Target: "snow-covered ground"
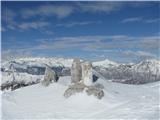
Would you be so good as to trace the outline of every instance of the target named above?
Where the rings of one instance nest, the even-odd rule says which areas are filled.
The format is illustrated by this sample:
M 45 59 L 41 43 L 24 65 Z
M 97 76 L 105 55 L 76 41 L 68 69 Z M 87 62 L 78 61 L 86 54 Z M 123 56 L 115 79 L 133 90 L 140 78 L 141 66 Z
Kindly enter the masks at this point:
M 14 91 L 6 91 L 2 93 L 2 118 L 10 120 L 13 119 L 58 119 L 62 118 L 71 119 L 75 119 L 79 118 L 84 119 L 113 119 L 144 120 L 142 119 L 149 120 L 158 120 L 159 118 L 160 101 L 159 98 L 160 93 L 159 92 L 160 82 L 156 82 L 142 85 L 129 85 L 117 83 L 108 82 L 99 78 L 97 82 L 103 84 L 105 96 L 100 100 L 93 96 L 89 96 L 85 93 L 78 93 L 74 95 L 67 99 L 63 97 L 64 92 L 67 88 L 70 83 L 70 76 L 68 77 L 61 77 L 58 83 L 54 83 L 47 87 L 44 87 L 40 84 L 33 85 L 18 89 Z

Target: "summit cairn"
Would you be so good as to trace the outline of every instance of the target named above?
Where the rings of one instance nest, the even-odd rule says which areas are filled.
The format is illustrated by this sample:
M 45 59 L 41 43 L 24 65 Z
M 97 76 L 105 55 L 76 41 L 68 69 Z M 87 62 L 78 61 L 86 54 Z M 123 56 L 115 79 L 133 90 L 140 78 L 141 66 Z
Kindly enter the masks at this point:
M 76 83 L 80 82 L 80 81 L 82 77 L 82 69 L 80 59 L 76 58 L 77 59 L 74 59 L 72 64 L 71 71 L 71 81 L 72 83 Z
M 71 73 L 71 82 L 74 83 L 67 88 L 69 89 L 66 89 L 64 93 L 64 97 L 68 98 L 69 97 L 72 95 L 85 91 L 89 96 L 92 95 L 93 95 L 99 99 L 100 99 L 104 96 L 103 87 L 100 87 L 102 88 L 96 86 L 96 83 L 94 86 L 93 81 L 92 64 L 91 62 L 86 61 L 81 63 L 79 59 L 75 59 L 72 64 Z

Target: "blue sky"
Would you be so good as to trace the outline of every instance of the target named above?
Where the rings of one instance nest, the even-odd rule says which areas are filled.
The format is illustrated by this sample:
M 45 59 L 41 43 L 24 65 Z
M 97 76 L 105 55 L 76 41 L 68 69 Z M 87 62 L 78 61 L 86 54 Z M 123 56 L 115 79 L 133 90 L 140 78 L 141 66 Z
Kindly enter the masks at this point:
M 20 2 L 2 2 L 1 10 L 2 16 L 1 14 L 2 25 L 1 23 L 2 41 L 2 58 L 9 56 L 25 56 L 66 57 L 79 57 L 83 59 L 98 60 L 107 58 L 115 61 L 122 62 L 134 62 L 143 59 L 154 58 L 159 59 L 159 40 L 158 38 L 160 33 L 159 29 L 160 21 L 160 11 L 158 7 L 160 5 L 159 2 L 52 2 L 38 2 L 28 1 L 26 2 L 22 1 Z

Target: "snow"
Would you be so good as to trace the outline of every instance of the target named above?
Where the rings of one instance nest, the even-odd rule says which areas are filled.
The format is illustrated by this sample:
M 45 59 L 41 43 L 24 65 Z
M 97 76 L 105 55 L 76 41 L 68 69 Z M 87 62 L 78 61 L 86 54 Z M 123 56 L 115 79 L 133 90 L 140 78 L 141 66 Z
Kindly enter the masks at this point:
M 99 83 L 104 86 L 104 97 L 100 100 L 93 96 L 89 96 L 85 93 L 78 93 L 72 96 L 67 99 L 63 96 L 64 92 L 68 87 L 71 83 L 71 77 L 69 76 L 60 77 L 59 83 L 51 83 L 48 87 L 44 87 L 40 84 L 37 84 L 17 89 L 13 91 L 0 91 L 2 99 L 1 105 L 2 111 L 2 115 L 3 119 L 59 119 L 61 118 L 70 119 L 126 119 L 143 120 L 141 119 L 150 120 L 159 120 L 160 100 L 159 98 L 160 94 L 159 90 L 160 86 L 160 81 L 158 81 L 160 73 L 160 60 L 148 60 L 142 61 L 138 63 L 128 64 L 124 64 L 116 63 L 107 59 L 103 61 L 93 62 L 93 66 L 97 66 L 100 67 L 100 71 L 104 73 L 105 76 L 102 76 L 100 72 L 93 69 L 92 73 L 100 78 L 93 84 Z M 10 61 L 2 64 L 2 68 L 9 68 L 14 63 L 14 67 L 21 68 L 25 68 L 29 66 L 45 67 L 45 63 L 50 66 L 71 67 L 73 59 L 56 58 L 20 58 L 12 62 Z M 143 79 L 149 78 L 149 80 L 153 82 L 152 77 L 147 75 L 142 73 L 152 73 L 148 75 L 157 75 L 157 82 L 140 85 L 132 85 L 116 83 L 110 82 L 105 79 L 108 75 L 112 76 L 116 74 L 107 74 L 106 70 L 112 73 L 119 71 L 120 75 L 123 75 L 125 70 L 135 74 L 134 79 L 139 78 Z M 43 79 L 44 75 L 34 75 L 26 73 L 14 72 L 15 80 L 18 82 L 23 82 L 27 83 L 39 81 Z M 2 76 L 1 84 L 13 81 L 12 73 L 5 71 L 7 72 L 1 72 Z M 130 64 L 130 67 L 126 66 Z M 141 76 L 143 77 L 138 77 L 137 75 Z M 146 76 L 144 78 L 142 75 Z
M 78 93 L 74 95 L 67 99 L 63 97 L 64 92 L 71 83 L 70 76 L 66 77 L 60 77 L 60 80 L 56 83 L 51 84 L 47 87 L 44 87 L 40 84 L 38 84 L 22 88 L 12 91 L 3 92 L 2 97 L 2 118 L 5 119 L 61 119 L 59 118 L 71 119 L 126 119 L 143 120 L 141 119 L 154 120 L 159 120 L 159 108 L 160 110 L 159 101 L 159 96 L 160 94 L 158 90 L 160 86 L 160 82 L 156 82 L 142 85 L 129 85 L 117 83 L 108 82 L 101 78 L 96 82 L 103 84 L 105 96 L 100 100 L 93 96 L 89 96 L 85 93 Z

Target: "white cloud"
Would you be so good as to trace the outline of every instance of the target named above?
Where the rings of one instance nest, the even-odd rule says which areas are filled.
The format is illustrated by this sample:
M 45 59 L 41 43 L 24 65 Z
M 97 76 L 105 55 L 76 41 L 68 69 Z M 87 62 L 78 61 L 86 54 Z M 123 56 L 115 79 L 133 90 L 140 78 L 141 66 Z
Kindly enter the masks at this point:
M 37 29 L 48 26 L 50 24 L 47 22 L 26 22 L 28 23 L 24 23 L 17 25 L 19 29 L 20 28 L 22 30 L 33 29 Z
M 123 23 L 136 22 L 138 22 L 142 20 L 142 18 L 140 17 L 133 17 L 131 18 L 127 18 L 121 21 Z
M 114 36 L 109 36 L 110 39 L 115 40 L 119 40 L 117 41 L 122 40 L 122 41 L 134 39 L 133 37 L 124 35 L 112 35 Z
M 140 45 L 143 47 L 141 48 L 148 49 L 158 49 L 160 47 L 159 36 L 150 36 L 148 37 L 143 37 L 139 38 L 140 40 Z
M 131 58 L 138 59 L 153 58 L 157 58 L 158 54 L 158 49 L 157 47 L 159 43 L 157 40 L 158 40 L 158 36 L 153 36 L 137 37 L 124 35 L 120 35 L 104 36 L 99 35 L 95 36 L 82 36 L 66 37 L 62 37 L 43 39 L 38 39 L 36 42 L 37 44 L 31 46 L 29 43 L 24 43 L 20 41 L 18 41 L 22 43 L 15 43 L 14 41 L 11 43 L 7 43 L 12 46 L 9 48 L 15 50 L 22 52 L 22 51 L 26 52 L 32 52 L 41 51 L 54 51 L 52 52 L 59 51 L 66 51 L 70 52 L 76 50 L 81 50 L 81 51 L 104 55 L 108 55 L 108 54 L 112 56 L 123 57 L 127 59 L 133 59 Z M 132 51 L 133 48 L 136 51 Z
M 48 30 L 47 30 L 43 31 L 43 32 L 49 35 L 53 35 L 54 33 L 55 32 Z
M 7 28 L 11 30 L 15 30 L 16 29 L 16 25 L 13 25 L 9 24 L 8 23 Z
M 36 7 L 28 9 L 25 9 L 21 10 L 21 14 L 23 18 L 28 18 L 33 17 L 38 15 L 39 16 L 43 16 L 41 17 L 48 16 L 57 16 L 59 18 L 63 18 L 67 17 L 72 14 L 78 12 L 83 12 L 98 13 L 102 12 L 105 13 L 109 13 L 113 11 L 116 11 L 120 9 L 124 6 L 124 3 L 122 2 L 112 2 L 108 1 L 104 2 L 105 1 L 97 2 L 94 1 L 90 2 L 74 2 L 74 4 L 68 4 L 59 5 L 51 4 L 46 4 Z
M 45 49 L 62 50 L 78 49 L 86 51 L 94 51 L 109 52 L 114 49 L 133 49 L 131 48 L 140 49 L 144 49 L 148 51 L 153 50 L 157 51 L 155 50 L 159 49 L 157 47 L 159 43 L 157 40 L 159 38 L 156 36 L 138 37 L 128 36 L 122 35 L 104 36 L 99 35 L 95 36 L 85 36 L 67 37 L 58 37 L 54 39 L 42 39 L 40 40 L 40 44 L 33 49 Z
M 37 45 L 31 46 L 32 45 L 25 43 L 23 46 L 23 43 L 17 44 L 19 43 L 6 43 L 12 46 L 12 49 L 21 49 L 34 51 L 35 50 L 51 50 L 62 51 L 73 50 L 75 49 L 90 52 L 95 52 L 110 53 L 119 52 L 124 49 L 126 50 L 137 49 L 135 50 L 140 50 L 148 52 L 152 52 L 154 51 L 156 55 L 159 47 L 158 36 L 154 36 L 138 37 L 124 35 L 120 35 L 104 36 L 99 35 L 95 36 L 84 36 L 66 37 L 47 38 L 44 38 L 36 40 Z
M 100 12 L 111 13 L 109 12 L 115 11 L 121 9 L 124 4 L 125 3 L 119 2 L 114 2 L 108 1 L 106 2 L 102 1 L 104 2 L 100 1 L 102 2 L 97 2 L 93 1 L 95 2 L 91 1 L 93 2 L 84 3 L 80 3 L 78 4 L 81 10 L 85 12 L 90 12 L 95 13 Z
M 145 59 L 150 58 L 154 58 L 157 56 L 154 54 L 149 52 L 143 51 L 133 51 L 127 50 L 129 51 L 124 51 L 122 54 L 126 57 L 134 58 L 139 59 Z
M 31 51 L 24 50 L 20 50 L 14 49 L 15 50 L 9 49 L 7 50 L 2 50 L 1 57 L 2 57 L 2 61 L 13 60 L 16 58 L 21 57 L 23 57 L 32 56 Z
M 153 23 L 160 22 L 160 18 L 156 18 L 158 19 L 150 19 L 146 20 L 146 23 Z
M 137 22 L 141 22 L 139 21 L 146 23 L 155 23 L 160 22 L 160 19 L 158 18 L 151 19 L 147 19 L 140 17 L 130 17 L 132 18 L 127 18 L 122 20 L 121 23 L 126 23 Z
M 25 9 L 21 11 L 21 14 L 23 18 L 28 18 L 33 17 L 37 15 L 42 16 L 52 16 L 54 15 L 58 17 L 59 18 L 63 18 L 68 16 L 74 11 L 74 7 L 67 5 L 69 6 L 61 5 L 57 6 L 59 5 L 41 5 L 43 6 L 39 6 L 31 9 Z
M 100 24 L 102 22 L 100 21 L 84 21 L 82 22 L 73 22 L 61 24 L 58 24 L 55 26 L 60 27 L 67 27 L 80 26 L 87 25 L 96 24 Z

